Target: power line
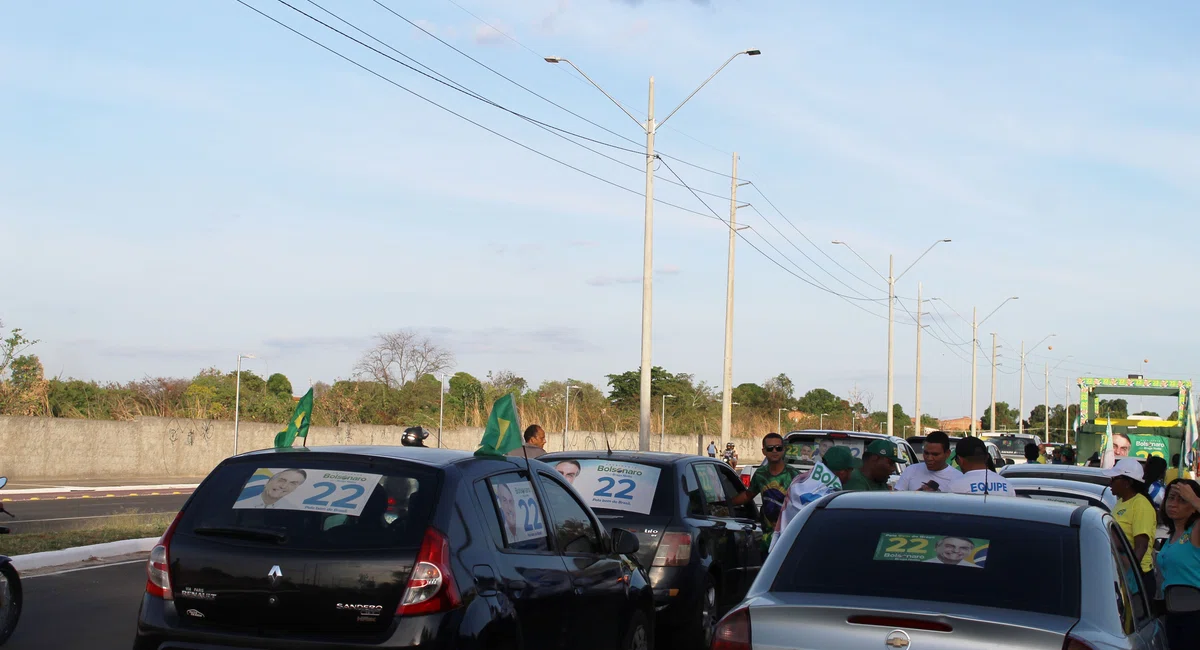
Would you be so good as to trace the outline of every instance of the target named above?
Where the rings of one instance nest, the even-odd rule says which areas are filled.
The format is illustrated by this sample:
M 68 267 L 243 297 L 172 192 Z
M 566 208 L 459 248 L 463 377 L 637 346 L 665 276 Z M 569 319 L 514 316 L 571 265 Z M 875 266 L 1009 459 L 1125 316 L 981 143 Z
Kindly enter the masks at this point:
M 320 42 L 249 4 L 244 0 L 234 0 L 240 4 L 295 34 L 368 73 L 439 109 L 527 151 L 610 186 L 644 198 L 644 193 L 624 186 L 536 149 L 449 108 L 405 86 L 385 75 Z M 712 218 L 707 214 L 655 198 L 657 203 L 705 218 Z
M 559 138 L 563 139 L 617 164 L 644 174 L 644 169 L 612 157 L 565 136 L 569 136 L 634 154 L 644 155 L 644 151 L 633 150 L 582 135 L 533 118 L 506 107 L 490 99 L 413 58 L 341 17 L 313 0 L 307 1 L 344 24 L 417 65 L 428 70 L 430 74 L 421 71 L 357 39 L 292 5 L 285 0 L 275 0 L 296 12 L 348 39 L 386 58 L 430 79 L 484 103 L 527 121 Z M 731 198 L 699 189 L 700 193 L 726 200 Z M 671 179 L 659 177 L 665 182 L 680 185 Z

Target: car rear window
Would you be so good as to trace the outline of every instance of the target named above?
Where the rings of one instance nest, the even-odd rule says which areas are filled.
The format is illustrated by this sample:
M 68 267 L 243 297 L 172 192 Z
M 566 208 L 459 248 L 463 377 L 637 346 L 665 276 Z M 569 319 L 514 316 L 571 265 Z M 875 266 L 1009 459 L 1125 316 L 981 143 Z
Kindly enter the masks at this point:
M 994 443 L 1003 454 L 1014 454 L 1023 456 L 1026 444 L 1034 442 L 1034 438 L 1004 437 L 991 438 L 987 441 Z
M 821 509 L 813 512 L 785 558 L 770 590 L 778 592 L 794 592 L 894 598 L 966 604 L 1073 617 L 1078 617 L 1080 596 L 1078 533 L 1076 528 L 1010 519 L 907 511 Z
M 800 435 L 789 435 L 786 442 L 785 457 L 789 463 L 812 463 L 815 457 L 819 457 L 823 452 L 833 446 L 847 446 L 855 458 L 861 458 L 867 442 L 861 438 L 846 436 Z
M 668 514 L 672 512 L 668 482 L 669 469 L 642 463 L 589 458 L 556 458 L 548 462 L 573 486 L 584 502 L 596 511 L 609 513 Z
M 362 463 L 289 457 L 283 459 L 266 457 L 259 463 L 238 462 L 218 467 L 197 491 L 179 524 L 182 534 L 276 545 L 286 548 L 318 550 L 347 549 L 362 550 L 420 546 L 436 497 L 438 478 L 436 469 L 400 462 Z

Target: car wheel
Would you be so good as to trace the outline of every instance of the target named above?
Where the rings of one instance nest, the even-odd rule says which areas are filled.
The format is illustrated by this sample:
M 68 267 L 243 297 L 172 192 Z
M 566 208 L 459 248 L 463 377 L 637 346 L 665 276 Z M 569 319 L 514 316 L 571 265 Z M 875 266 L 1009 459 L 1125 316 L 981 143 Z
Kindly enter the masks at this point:
M 630 624 L 627 630 L 624 642 L 622 646 L 623 650 L 653 650 L 653 642 L 652 631 L 649 625 L 648 620 L 643 612 L 638 611 L 633 614 Z
M 710 648 L 716 624 L 720 619 L 719 604 L 719 596 L 714 579 L 711 574 L 705 573 L 703 581 L 699 584 L 700 590 L 692 615 L 684 625 L 671 645 L 680 650 L 705 650 Z

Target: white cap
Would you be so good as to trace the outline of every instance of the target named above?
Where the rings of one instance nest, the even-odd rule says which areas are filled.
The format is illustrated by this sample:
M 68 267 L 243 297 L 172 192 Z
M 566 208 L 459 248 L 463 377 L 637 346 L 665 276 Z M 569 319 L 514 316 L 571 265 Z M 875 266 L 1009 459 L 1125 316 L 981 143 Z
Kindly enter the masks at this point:
M 1144 482 L 1144 472 L 1140 461 L 1134 458 L 1123 458 L 1111 469 L 1104 470 L 1105 475 L 1111 477 L 1123 476 L 1139 482 Z

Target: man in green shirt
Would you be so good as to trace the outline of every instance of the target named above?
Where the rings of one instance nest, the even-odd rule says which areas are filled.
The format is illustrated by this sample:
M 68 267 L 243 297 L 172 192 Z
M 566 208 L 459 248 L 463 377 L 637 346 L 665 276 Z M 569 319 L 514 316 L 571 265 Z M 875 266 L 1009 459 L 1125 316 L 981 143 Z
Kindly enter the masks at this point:
M 888 440 L 876 440 L 869 444 L 863 454 L 863 460 L 862 467 L 854 470 L 848 481 L 843 483 L 843 491 L 885 491 L 890 489 L 887 483 L 889 477 L 896 472 L 897 464 L 900 460 L 896 445 Z
M 764 532 L 764 542 L 769 542 L 770 535 L 775 529 L 777 520 L 782 510 L 789 486 L 799 471 L 786 463 L 784 456 L 785 444 L 781 435 L 777 433 L 769 433 L 762 439 L 763 453 L 767 463 L 755 471 L 748 488 L 732 500 L 732 505 L 737 506 L 751 502 L 757 494 L 762 494 L 762 506 L 760 510 L 760 518 Z

